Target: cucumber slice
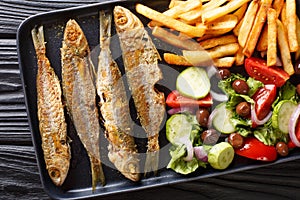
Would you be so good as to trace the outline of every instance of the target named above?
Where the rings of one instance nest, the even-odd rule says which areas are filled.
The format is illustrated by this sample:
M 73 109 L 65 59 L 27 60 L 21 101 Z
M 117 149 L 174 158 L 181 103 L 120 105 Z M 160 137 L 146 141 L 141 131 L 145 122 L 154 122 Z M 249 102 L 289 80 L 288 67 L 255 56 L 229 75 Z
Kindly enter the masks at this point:
M 232 124 L 230 120 L 231 119 L 233 115 L 232 111 L 227 109 L 226 106 L 226 102 L 223 102 L 217 106 L 213 112 L 215 112 L 213 116 L 212 123 L 215 129 L 220 132 L 225 134 L 229 134 L 235 131 L 235 127 Z
M 179 92 L 183 95 L 191 98 L 198 99 L 205 97 L 209 93 L 211 85 L 206 71 L 202 68 L 198 67 L 189 67 L 180 73 L 176 81 L 176 87 Z
M 169 142 L 173 144 L 184 144 L 188 141 L 190 141 L 189 139 L 192 128 L 192 125 L 188 120 L 187 116 L 183 114 L 175 114 L 171 116 L 166 123 L 166 136 Z
M 234 150 L 232 146 L 228 143 L 226 142 L 222 142 L 217 144 L 212 147 L 208 154 L 208 161 L 211 166 L 216 169 L 225 169 L 229 166 L 232 161 L 234 157 Z
M 277 129 L 278 129 L 282 132 L 288 134 L 289 132 L 289 127 L 288 129 L 289 123 L 289 121 L 292 114 L 297 107 L 297 104 L 289 100 L 282 100 L 276 105 L 273 111 L 272 120 L 272 126 Z

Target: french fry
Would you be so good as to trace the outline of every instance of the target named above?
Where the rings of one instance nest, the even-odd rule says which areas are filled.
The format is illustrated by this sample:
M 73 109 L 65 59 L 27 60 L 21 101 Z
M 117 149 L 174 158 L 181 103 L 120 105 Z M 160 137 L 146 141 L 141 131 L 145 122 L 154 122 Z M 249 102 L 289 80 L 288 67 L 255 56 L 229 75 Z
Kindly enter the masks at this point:
M 243 49 L 240 45 L 239 49 L 235 55 L 235 63 L 238 67 L 239 66 L 244 64 L 244 57 L 245 57 L 243 53 Z
M 229 0 L 210 0 L 209 2 L 203 5 L 203 10 L 210 10 L 218 7 L 227 2 Z
M 192 10 L 188 12 L 183 13 L 178 16 L 179 18 L 184 20 L 189 23 L 192 24 L 192 23 L 201 22 L 201 15 L 203 11 L 203 10 L 202 6 L 201 8 L 197 8 Z
M 272 0 L 263 0 L 261 1 L 261 5 L 259 8 L 254 22 L 245 46 L 244 47 L 243 53 L 248 57 L 251 57 L 254 51 L 258 40 L 264 24 L 266 20 L 267 16 L 267 11 L 270 6 L 271 6 Z
M 205 33 L 208 34 L 224 34 L 229 32 L 235 27 L 238 22 L 238 20 L 237 16 L 232 14 L 227 14 L 229 15 L 226 15 L 221 18 L 219 18 L 207 24 L 206 23 L 207 28 Z M 202 23 L 201 24 L 202 26 Z
M 227 68 L 232 67 L 236 60 L 236 58 L 234 57 L 221 57 L 223 58 L 218 58 L 213 60 L 214 66 L 217 67 L 223 67 Z
M 243 47 L 245 46 L 246 42 L 252 28 L 252 26 L 254 22 L 257 12 L 259 4 L 257 0 L 255 0 L 250 3 L 248 8 L 245 14 L 243 22 L 241 25 L 240 29 L 239 31 L 243 34 L 238 34 L 238 38 L 239 44 Z
M 195 51 L 183 50 L 182 53 L 184 58 L 190 63 L 194 66 L 200 66 L 202 67 L 209 66 L 213 65 L 213 61 L 208 51 L 203 50 L 201 51 Z
M 165 15 L 148 7 L 138 3 L 137 5 L 136 3 L 136 10 L 138 13 L 143 15 L 148 18 L 158 22 L 169 28 L 174 29 L 187 35 L 193 37 L 200 37 L 204 35 L 206 28 L 206 26 L 204 25 L 195 27 L 184 23 Z
M 243 17 L 236 26 L 233 30 L 233 34 L 238 37 L 240 29 L 241 26 L 244 20 L 244 17 Z
M 202 6 L 202 1 L 200 0 L 188 0 L 181 3 L 169 9 L 162 13 L 165 15 L 175 19 L 181 14 Z M 152 27 L 157 26 L 162 26 L 162 24 L 154 20 L 154 21 L 149 22 L 148 26 Z
M 288 40 L 285 32 L 284 27 L 281 21 L 277 19 L 276 21 L 277 25 L 277 30 L 278 44 L 281 56 L 281 58 L 283 65 L 283 69 L 290 75 L 294 74 L 294 68 L 292 62 L 290 53 L 289 48 Z
M 185 3 L 185 1 L 179 0 L 171 0 L 169 4 L 169 9 L 179 5 L 181 5 Z
M 300 21 L 298 17 L 297 16 L 296 23 L 296 27 L 297 39 L 299 46 L 300 44 Z M 295 53 L 295 60 L 298 60 L 300 57 L 300 48 L 298 48 L 298 49 Z
M 189 11 L 202 6 L 202 1 L 200 0 L 186 0 L 188 1 L 184 1 L 184 3 L 180 3 L 180 4 L 169 9 L 164 12 L 163 13 L 163 14 L 173 18 L 176 18 L 181 14 Z
M 177 54 L 168 53 L 164 53 L 163 55 L 165 62 L 171 65 L 187 66 L 192 66 L 192 64 L 187 61 L 183 56 L 175 55 Z
M 297 40 L 296 29 L 296 1 L 294 0 L 286 0 L 286 8 L 287 30 L 288 39 L 290 52 L 296 52 L 298 49 L 299 48 Z
M 237 42 L 237 38 L 233 35 L 223 35 L 225 36 L 216 37 L 199 42 L 200 46 L 204 49 L 209 49 L 217 46 L 222 45 L 233 43 L 235 43 Z
M 203 36 L 196 39 L 198 42 L 199 42 L 209 39 L 221 36 L 222 35 L 216 34 L 207 34 L 203 35 Z
M 203 48 L 195 41 L 190 39 L 182 40 L 182 36 L 180 35 L 176 35 L 168 31 L 164 28 L 157 26 L 155 27 L 154 27 L 152 31 L 152 35 L 174 46 L 178 47 L 182 49 L 195 50 L 202 50 Z
M 226 5 L 216 8 L 212 10 L 208 10 L 202 14 L 202 21 L 203 23 L 207 23 L 212 21 L 216 19 L 232 12 L 239 8 L 249 1 L 251 0 L 231 0 L 233 1 L 229 1 Z M 203 6 L 204 8 L 204 5 Z
M 284 0 L 274 0 L 272 6 L 276 11 L 277 13 L 277 18 L 278 18 L 284 5 Z
M 265 24 L 262 31 L 258 42 L 256 48 L 257 51 L 267 51 L 268 45 L 268 24 Z
M 238 17 L 238 21 L 239 21 L 243 18 L 248 7 L 248 5 L 246 2 L 245 4 L 235 11 L 236 12 L 232 13 Z
M 216 46 L 216 47 L 209 49 L 205 51 L 204 50 L 200 51 L 196 51 L 182 50 L 184 56 L 186 54 L 184 53 L 192 54 L 199 58 L 203 57 L 204 53 L 208 54 L 208 58 L 211 59 L 213 59 L 227 56 L 236 55 L 234 54 L 238 51 L 239 47 L 238 43 L 231 43 L 229 44 Z M 207 59 L 206 57 L 205 59 Z
M 267 66 L 275 66 L 276 62 L 277 54 L 277 22 L 276 24 L 277 17 L 277 13 L 275 9 L 269 8 L 268 11 L 267 16 L 268 32 L 268 38 L 267 59 Z

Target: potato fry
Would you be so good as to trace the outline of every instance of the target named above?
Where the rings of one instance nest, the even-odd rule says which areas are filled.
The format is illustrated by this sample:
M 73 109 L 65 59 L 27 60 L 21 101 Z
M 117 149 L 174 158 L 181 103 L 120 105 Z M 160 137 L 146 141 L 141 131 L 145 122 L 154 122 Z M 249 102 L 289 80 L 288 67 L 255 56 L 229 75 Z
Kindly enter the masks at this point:
M 249 34 L 249 36 L 246 43 L 244 47 L 244 51 L 243 52 L 247 57 L 251 57 L 253 53 L 259 38 L 261 32 L 267 18 L 267 11 L 270 6 L 271 6 L 272 0 L 263 0 L 261 1 L 261 5 L 259 8 L 252 28 Z
M 277 22 L 276 24 L 277 16 L 277 12 L 275 9 L 269 8 L 268 11 L 267 16 L 268 32 L 268 39 L 267 58 L 267 66 L 274 66 L 276 65 L 277 49 Z
M 237 52 L 239 48 L 239 44 L 237 43 L 231 43 L 229 44 L 217 46 L 211 49 L 207 50 L 209 54 L 212 59 L 216 58 L 220 58 L 221 57 L 233 55 Z
M 239 8 L 249 1 L 251 0 L 231 0 L 233 1 L 229 1 L 226 5 L 216 8 L 212 10 L 208 10 L 202 14 L 202 21 L 203 23 L 207 23 L 212 21 L 216 19 L 232 12 Z M 204 4 L 203 7 L 205 6 Z
M 169 9 L 170 9 L 176 6 L 181 5 L 185 3 L 185 1 L 179 0 L 171 0 L 169 4 Z
M 276 24 L 277 22 L 277 30 L 278 44 L 281 56 L 281 58 L 283 65 L 283 69 L 290 75 L 294 74 L 294 68 L 292 62 L 290 53 L 289 48 L 288 40 L 285 32 L 284 27 L 281 21 L 277 19 Z
M 189 23 L 192 24 L 192 23 L 201 22 L 201 17 L 203 10 L 202 6 L 201 8 L 197 8 L 192 10 L 188 12 L 183 13 L 178 16 L 179 18 L 184 20 Z
M 225 36 L 216 37 L 199 42 L 200 46 L 205 49 L 209 49 L 217 46 L 222 45 L 233 43 L 236 43 L 237 42 L 237 38 L 233 35 L 223 35 Z
M 164 53 L 163 55 L 165 62 L 171 65 L 189 66 L 192 66 L 192 64 L 187 61 L 183 56 L 175 55 L 177 54 L 168 53 Z
M 203 35 L 203 36 L 196 39 L 198 42 L 199 42 L 209 39 L 221 36 L 220 34 L 207 34 Z
M 239 49 L 235 55 L 236 60 L 235 58 L 235 63 L 238 67 L 239 66 L 244 64 L 244 57 L 245 57 L 243 53 L 243 49 L 240 45 L 239 48 Z
M 235 27 L 238 22 L 238 20 L 237 16 L 232 14 L 227 14 L 229 15 L 226 15 L 221 18 L 219 18 L 207 24 L 206 23 L 207 29 L 205 33 L 208 34 L 224 34 L 229 32 Z
M 229 0 L 210 0 L 210 1 L 202 6 L 203 10 L 210 10 L 218 7 L 227 2 Z
M 246 2 L 245 4 L 235 11 L 236 12 L 232 13 L 238 17 L 238 21 L 239 21 L 243 18 L 248 7 L 248 5 Z
M 286 8 L 287 30 L 288 39 L 290 52 L 296 52 L 298 49 L 299 48 L 297 40 L 296 29 L 296 1 L 294 0 L 286 0 Z
M 193 37 L 200 37 L 204 35 L 206 28 L 206 26 L 204 25 L 195 27 L 184 23 L 165 15 L 148 7 L 141 4 L 137 4 L 136 6 L 136 10 L 138 13 L 143 15 L 148 18 L 158 22 L 172 29 L 174 29 L 187 35 Z
M 234 35 L 238 37 L 240 29 L 241 26 L 244 20 L 244 17 L 243 17 L 236 26 L 233 30 Z
M 272 6 L 276 11 L 277 13 L 277 18 L 278 18 L 284 5 L 284 0 L 274 0 Z
M 223 67 L 227 68 L 232 67 L 236 60 L 236 57 L 221 57 L 223 58 L 218 58 L 213 60 L 213 62 L 215 67 Z
M 161 27 L 156 26 L 152 31 L 152 35 L 174 46 L 178 47 L 182 49 L 195 50 L 202 50 L 203 48 L 195 41 L 190 39 L 182 40 L 182 36 L 176 35 L 172 33 Z
M 213 65 L 213 61 L 208 51 L 203 50 L 201 51 L 195 51 L 183 50 L 182 53 L 184 58 L 190 63 L 194 66 L 200 66 L 202 67 L 209 66 Z
M 258 42 L 256 48 L 257 51 L 267 51 L 268 45 L 268 24 L 265 24 L 262 31 Z
M 297 39 L 299 46 L 300 44 L 300 21 L 298 17 L 297 16 L 296 23 L 296 27 Z M 298 60 L 300 57 L 300 48 L 298 48 L 298 49 L 295 53 L 295 60 Z
M 188 1 L 184 1 L 184 3 L 182 3 L 169 9 L 164 12 L 163 13 L 163 14 L 173 18 L 176 18 L 181 14 L 189 11 L 202 6 L 202 1 L 200 0 L 186 0 Z
M 238 34 L 238 38 L 239 44 L 243 47 L 245 46 L 246 42 L 251 30 L 253 24 L 256 16 L 259 4 L 257 0 L 255 0 L 250 3 L 248 8 L 245 14 L 244 19 L 242 25 L 241 23 L 240 32 L 243 34 Z

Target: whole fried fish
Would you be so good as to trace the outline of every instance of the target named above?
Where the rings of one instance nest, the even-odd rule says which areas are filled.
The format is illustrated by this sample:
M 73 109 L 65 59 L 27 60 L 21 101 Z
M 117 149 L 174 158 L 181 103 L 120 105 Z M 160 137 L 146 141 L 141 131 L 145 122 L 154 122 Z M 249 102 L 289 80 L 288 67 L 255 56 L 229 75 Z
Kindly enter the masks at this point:
M 62 100 L 62 95 L 60 83 L 58 78 L 50 64 L 49 60 L 46 56 L 46 50 L 44 38 L 43 26 L 40 26 L 38 29 L 34 28 L 31 32 L 38 63 L 38 68 L 36 81 L 37 89 L 37 102 L 38 112 L 39 128 L 42 141 L 42 147 L 47 170 L 50 177 L 55 185 L 59 186 L 63 184 L 67 176 L 70 164 L 71 154 L 69 145 L 67 141 L 67 131 Z
M 132 129 L 129 105 L 121 73 L 116 63 L 112 58 L 110 48 L 111 27 L 112 15 L 106 11 L 100 11 L 100 51 L 97 78 L 97 91 L 100 98 L 100 108 L 106 131 L 106 136 L 109 142 L 108 148 L 109 152 L 108 156 L 110 160 L 121 173 L 127 178 L 133 181 L 138 181 L 140 177 L 139 170 L 139 162 L 136 145 L 132 133 Z
M 90 57 L 90 52 L 87 40 L 81 28 L 75 20 L 69 20 L 66 25 L 65 29 L 63 42 L 61 50 L 62 76 L 62 86 L 67 108 L 73 122 L 78 135 L 86 150 L 89 156 L 91 166 L 92 178 L 92 187 L 94 191 L 99 180 L 104 186 L 105 182 L 105 179 L 100 158 L 100 143 L 99 139 L 100 133 L 100 128 L 98 110 L 96 102 L 95 71 L 93 64 Z
M 148 141 L 147 153 L 145 165 L 145 174 L 150 171 L 156 172 L 158 168 L 159 158 L 159 140 L 158 142 L 160 127 L 163 120 L 165 112 L 165 105 L 164 94 L 156 90 L 154 86 L 162 77 L 162 73 L 158 65 L 158 60 L 160 57 L 151 39 L 140 20 L 126 8 L 117 5 L 114 9 L 114 19 L 117 32 L 119 36 L 121 48 L 123 53 L 123 60 L 128 81 L 140 122 L 146 133 L 147 133 Z

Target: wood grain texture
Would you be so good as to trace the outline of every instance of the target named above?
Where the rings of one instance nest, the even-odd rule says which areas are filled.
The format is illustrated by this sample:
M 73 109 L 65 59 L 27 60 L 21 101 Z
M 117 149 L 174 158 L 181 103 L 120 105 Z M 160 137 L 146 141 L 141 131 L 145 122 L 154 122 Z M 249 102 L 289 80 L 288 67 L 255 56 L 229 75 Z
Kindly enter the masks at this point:
M 42 187 L 37 166 L 34 149 L 31 142 L 31 137 L 27 117 L 23 91 L 20 76 L 18 65 L 16 45 L 16 32 L 19 25 L 24 19 L 34 14 L 42 12 L 90 3 L 98 2 L 98 0 L 89 0 L 85 1 L 79 0 L 41 0 L 37 1 L 27 0 L 1 0 L 0 3 L 0 199 L 49 199 Z M 185 199 L 189 200 L 224 199 L 277 199 L 283 200 L 294 199 L 300 199 L 300 173 L 298 173 L 300 166 L 300 160 L 297 160 L 280 164 L 216 177 L 203 179 L 186 183 L 172 185 L 156 188 L 110 196 L 98 199 L 112 200 L 115 199 L 130 199 L 142 200 L 165 199 L 180 200 Z

